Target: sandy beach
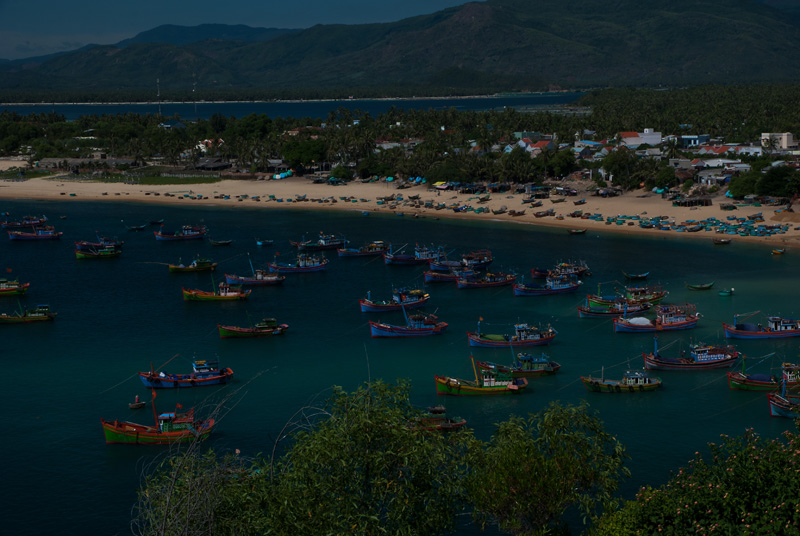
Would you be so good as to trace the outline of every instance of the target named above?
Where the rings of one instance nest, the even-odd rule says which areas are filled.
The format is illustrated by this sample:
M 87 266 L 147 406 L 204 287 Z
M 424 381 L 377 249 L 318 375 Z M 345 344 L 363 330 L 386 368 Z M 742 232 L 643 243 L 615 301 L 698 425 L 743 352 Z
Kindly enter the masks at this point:
M 431 189 L 425 184 L 399 190 L 393 182 L 363 183 L 357 180 L 345 185 L 314 184 L 309 177 L 293 177 L 281 180 L 229 180 L 208 184 L 150 186 L 133 184 L 97 182 L 63 177 L 0 181 L 0 199 L 60 200 L 66 203 L 78 201 L 118 202 L 138 202 L 156 204 L 259 207 L 265 209 L 344 210 L 364 212 L 393 212 L 408 217 L 439 219 L 456 218 L 508 221 L 523 224 L 634 234 L 639 233 L 689 237 L 706 240 L 716 237 L 729 236 L 710 232 L 691 233 L 640 228 L 636 222 L 619 225 L 606 223 L 605 218 L 621 215 L 646 217 L 665 216 L 677 223 L 689 220 L 700 221 L 713 216 L 724 222 L 728 216 L 744 217 L 762 212 L 765 224 L 790 224 L 790 230 L 785 233 L 766 237 L 733 237 L 734 241 L 747 241 L 789 248 L 800 244 L 800 213 L 790 212 L 776 213 L 774 206 L 743 206 L 731 211 L 722 211 L 719 204 L 730 201 L 719 194 L 708 207 L 674 207 L 671 202 L 658 195 L 639 190 L 615 197 L 603 198 L 582 192 L 559 203 L 545 198 L 541 207 L 534 208 L 522 203 L 523 194 L 493 193 L 488 201 L 481 201 L 481 196 Z M 485 208 L 481 214 L 472 211 L 456 213 L 450 208 L 435 210 L 434 206 L 441 204 Z M 598 221 L 567 216 L 576 210 L 603 216 Z M 495 214 L 503 205 L 510 211 L 525 211 L 524 215 Z M 555 215 L 537 218 L 533 213 L 553 208 Z M 402 196 L 402 201 L 378 201 L 391 195 Z M 0 161 L 0 170 L 21 162 Z M 573 203 L 585 197 L 586 203 L 578 206 Z

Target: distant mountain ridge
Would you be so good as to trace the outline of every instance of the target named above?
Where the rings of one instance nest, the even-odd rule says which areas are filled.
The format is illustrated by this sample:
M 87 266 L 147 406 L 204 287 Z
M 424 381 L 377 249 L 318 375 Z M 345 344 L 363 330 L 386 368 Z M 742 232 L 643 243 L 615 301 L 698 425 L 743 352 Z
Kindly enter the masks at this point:
M 392 23 L 353 25 L 319 25 L 303 30 L 262 29 L 244 26 L 204 25 L 197 27 L 162 26 L 115 45 L 93 47 L 36 62 L 0 64 L 0 91 L 140 91 L 151 88 L 158 77 L 163 92 L 186 92 L 196 79 L 199 92 L 265 92 L 304 89 L 322 94 L 352 91 L 409 94 L 536 90 L 606 86 L 660 86 L 800 82 L 800 24 L 793 13 L 780 8 L 795 4 L 778 0 L 656 0 L 648 2 L 629 0 L 601 3 L 591 0 L 574 0 L 566 4 L 557 0 L 486 0 Z

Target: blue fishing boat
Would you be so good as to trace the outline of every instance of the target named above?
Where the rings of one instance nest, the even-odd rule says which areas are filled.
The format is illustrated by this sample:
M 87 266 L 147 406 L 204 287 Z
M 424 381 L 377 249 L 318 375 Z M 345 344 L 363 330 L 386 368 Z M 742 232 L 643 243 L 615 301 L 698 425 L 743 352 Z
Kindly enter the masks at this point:
M 513 290 L 515 296 L 534 296 L 556 294 L 562 294 L 574 292 L 579 288 L 582 283 L 574 274 L 559 276 L 548 276 L 545 280 L 545 285 L 526 285 L 522 283 L 514 283 Z
M 55 228 L 51 226 L 45 226 L 43 227 L 33 227 L 31 231 L 8 230 L 8 236 L 10 240 L 30 241 L 41 240 L 59 240 L 63 233 L 55 230 Z
M 468 289 L 494 287 L 513 285 L 516 280 L 517 275 L 499 272 L 478 274 L 460 277 L 456 279 L 458 289 Z
M 780 417 L 796 419 L 800 416 L 800 395 L 787 393 L 786 385 L 786 381 L 782 379 L 780 393 L 769 393 L 767 394 L 771 417 Z
M 714 346 L 701 343 L 690 345 L 688 356 L 684 350 L 680 356 L 674 358 L 661 356 L 658 351 L 657 337 L 654 337 L 654 352 L 649 354 L 643 353 L 645 368 L 661 370 L 705 370 L 728 367 L 732 366 L 739 357 L 739 353 L 734 346 Z
M 404 310 L 406 321 L 404 326 L 372 321 L 369 322 L 372 338 L 385 337 L 414 337 L 434 335 L 443 333 L 446 329 L 448 324 L 444 322 L 440 322 L 435 315 L 418 312 L 407 315 Z
M 170 374 L 163 372 L 155 373 L 153 369 L 147 372 L 139 372 L 138 374 L 143 384 L 148 388 L 158 389 L 161 388 L 183 388 L 225 384 L 232 379 L 233 371 L 229 368 L 220 369 L 217 361 L 195 360 L 192 364 L 192 372 L 184 374 Z
M 390 299 L 377 301 L 371 299 L 371 292 L 367 292 L 367 297 L 359 300 L 361 312 L 379 312 L 420 307 L 426 303 L 431 297 L 421 289 L 398 288 L 393 290 L 392 295 Z
M 418 264 L 428 264 L 431 259 L 436 259 L 440 251 L 436 248 L 416 245 L 413 254 L 405 254 L 401 252 L 405 246 L 402 247 L 395 252 L 391 246 L 388 251 L 383 253 L 383 257 L 385 264 L 413 265 Z
M 770 339 L 787 338 L 800 336 L 800 319 L 783 318 L 778 316 L 773 316 L 767 317 L 767 325 L 748 323 L 738 323 L 738 315 L 734 315 L 734 321 L 732 325 L 723 323 L 723 328 L 726 338 L 741 339 Z
M 503 373 L 509 373 L 513 377 L 522 377 L 527 378 L 544 376 L 556 374 L 561 367 L 559 363 L 550 360 L 549 356 L 543 353 L 537 356 L 527 353 L 522 352 L 517 354 L 516 358 L 510 365 L 502 365 L 487 361 L 479 361 L 475 364 L 482 369 L 493 369 Z
M 305 253 L 299 253 L 295 263 L 283 263 L 277 261 L 279 253 L 276 253 L 274 262 L 268 264 L 269 271 L 275 273 L 304 273 L 321 271 L 326 269 L 329 262 L 325 257 L 321 256 L 312 255 Z

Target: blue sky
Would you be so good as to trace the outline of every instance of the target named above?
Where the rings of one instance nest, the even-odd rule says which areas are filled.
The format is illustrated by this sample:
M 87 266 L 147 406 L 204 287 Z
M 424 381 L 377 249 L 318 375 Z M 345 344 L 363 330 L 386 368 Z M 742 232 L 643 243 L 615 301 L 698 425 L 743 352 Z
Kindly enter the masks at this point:
M 163 24 L 191 26 L 207 23 L 244 24 L 253 27 L 280 28 L 304 28 L 319 24 L 352 24 L 395 21 L 407 17 L 435 12 L 445 8 L 466 3 L 467 0 L 270 0 L 263 1 L 219 0 L 139 0 L 132 2 L 85 0 L 0 0 L 0 58 L 17 59 L 75 49 L 87 44 L 112 44 Z

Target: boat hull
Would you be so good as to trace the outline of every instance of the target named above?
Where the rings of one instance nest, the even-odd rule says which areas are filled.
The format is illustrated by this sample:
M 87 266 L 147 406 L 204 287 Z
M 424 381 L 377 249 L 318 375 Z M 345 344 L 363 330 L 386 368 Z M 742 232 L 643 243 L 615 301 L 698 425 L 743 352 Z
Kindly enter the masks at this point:
M 780 382 L 776 379 L 771 378 L 759 379 L 754 379 L 740 372 L 729 372 L 727 375 L 729 389 L 734 390 L 756 391 L 763 392 L 772 392 L 777 391 L 780 387 Z M 787 387 L 794 386 L 798 383 L 787 383 Z
M 464 396 L 485 396 L 508 395 L 519 394 L 527 387 L 528 383 L 525 378 L 515 378 L 513 383 L 509 385 L 501 385 L 484 387 L 473 382 L 447 377 L 439 376 L 435 376 L 437 395 Z
M 763 330 L 755 331 L 747 331 L 739 329 L 735 326 L 733 326 L 723 323 L 723 329 L 726 338 L 737 339 L 773 339 L 797 337 L 800 336 L 800 329 L 776 331 L 767 331 Z
M 476 366 L 481 369 L 496 369 L 498 372 L 511 374 L 512 377 L 529 378 L 548 376 L 556 374 L 561 367 L 560 363 L 552 362 L 548 363 L 548 368 L 534 369 L 528 370 L 515 367 L 505 366 L 487 362 L 482 362 L 476 362 Z
M 252 291 L 248 290 L 238 293 L 221 295 L 216 293 L 192 289 L 188 289 L 182 288 L 183 298 L 184 301 L 233 301 L 246 299 Z
M 800 417 L 800 400 L 795 397 L 785 397 L 775 393 L 770 393 L 767 395 L 769 404 L 770 412 L 771 417 L 797 418 Z
M 225 326 L 217 324 L 220 338 L 248 338 L 265 337 L 281 335 L 285 333 L 289 326 L 286 324 L 282 324 L 275 327 L 267 328 L 248 327 L 248 328 L 233 326 Z
M 691 320 L 661 324 L 642 325 L 632 324 L 627 320 L 619 318 L 614 318 L 614 331 L 620 333 L 642 333 L 651 332 L 672 331 L 688 329 L 694 328 L 698 321 L 697 317 Z
M 387 324 L 371 321 L 369 322 L 372 338 L 387 337 L 415 337 L 435 335 L 443 333 L 449 324 L 441 322 L 428 326 L 420 328 Z
M 683 360 L 679 359 L 673 360 L 666 360 L 662 358 L 655 357 L 651 354 L 643 354 L 645 366 L 646 369 L 653 370 L 707 370 L 731 367 L 738 360 L 738 355 L 730 355 L 720 359 L 696 362 L 689 359 Z
M 396 302 L 375 302 L 365 299 L 360 299 L 359 301 L 361 312 L 375 312 L 392 311 L 406 309 L 417 308 L 423 306 L 430 298 L 427 296 L 416 300 L 411 300 L 400 303 Z
M 240 276 L 233 274 L 225 274 L 225 279 L 228 284 L 254 286 L 265 286 L 282 284 L 285 279 L 285 276 L 277 275 L 266 275 L 262 277 L 252 277 Z
M 555 338 L 556 332 L 550 333 L 539 338 L 516 340 L 512 337 L 507 340 L 503 340 L 487 339 L 485 335 L 472 332 L 467 332 L 469 345 L 475 347 L 500 348 L 509 348 L 526 347 L 547 345 Z
M 515 296 L 533 296 L 571 293 L 577 291 L 581 284 L 576 282 L 575 284 L 561 287 L 533 287 L 519 284 L 515 284 L 513 288 Z
M 655 378 L 651 378 L 650 382 L 646 384 L 632 385 L 626 385 L 622 384 L 618 381 L 599 379 L 601 378 L 580 377 L 587 390 L 591 392 L 612 393 L 629 393 L 652 392 L 661 387 L 662 383 L 660 379 Z
M 168 432 L 161 432 L 155 427 L 126 422 L 100 420 L 107 444 L 164 445 L 168 444 L 183 443 L 207 439 L 215 424 L 213 419 L 202 421 L 197 429 Z
M 270 272 L 277 273 L 305 273 L 321 271 L 326 269 L 328 264 L 328 260 L 325 260 L 319 264 L 310 266 L 301 266 L 288 264 L 274 263 L 270 263 L 268 266 Z
M 146 388 L 153 389 L 189 388 L 225 384 L 233 378 L 233 372 L 231 368 L 226 368 L 212 373 L 196 374 L 167 374 L 163 375 L 147 372 L 139 372 L 140 379 Z

